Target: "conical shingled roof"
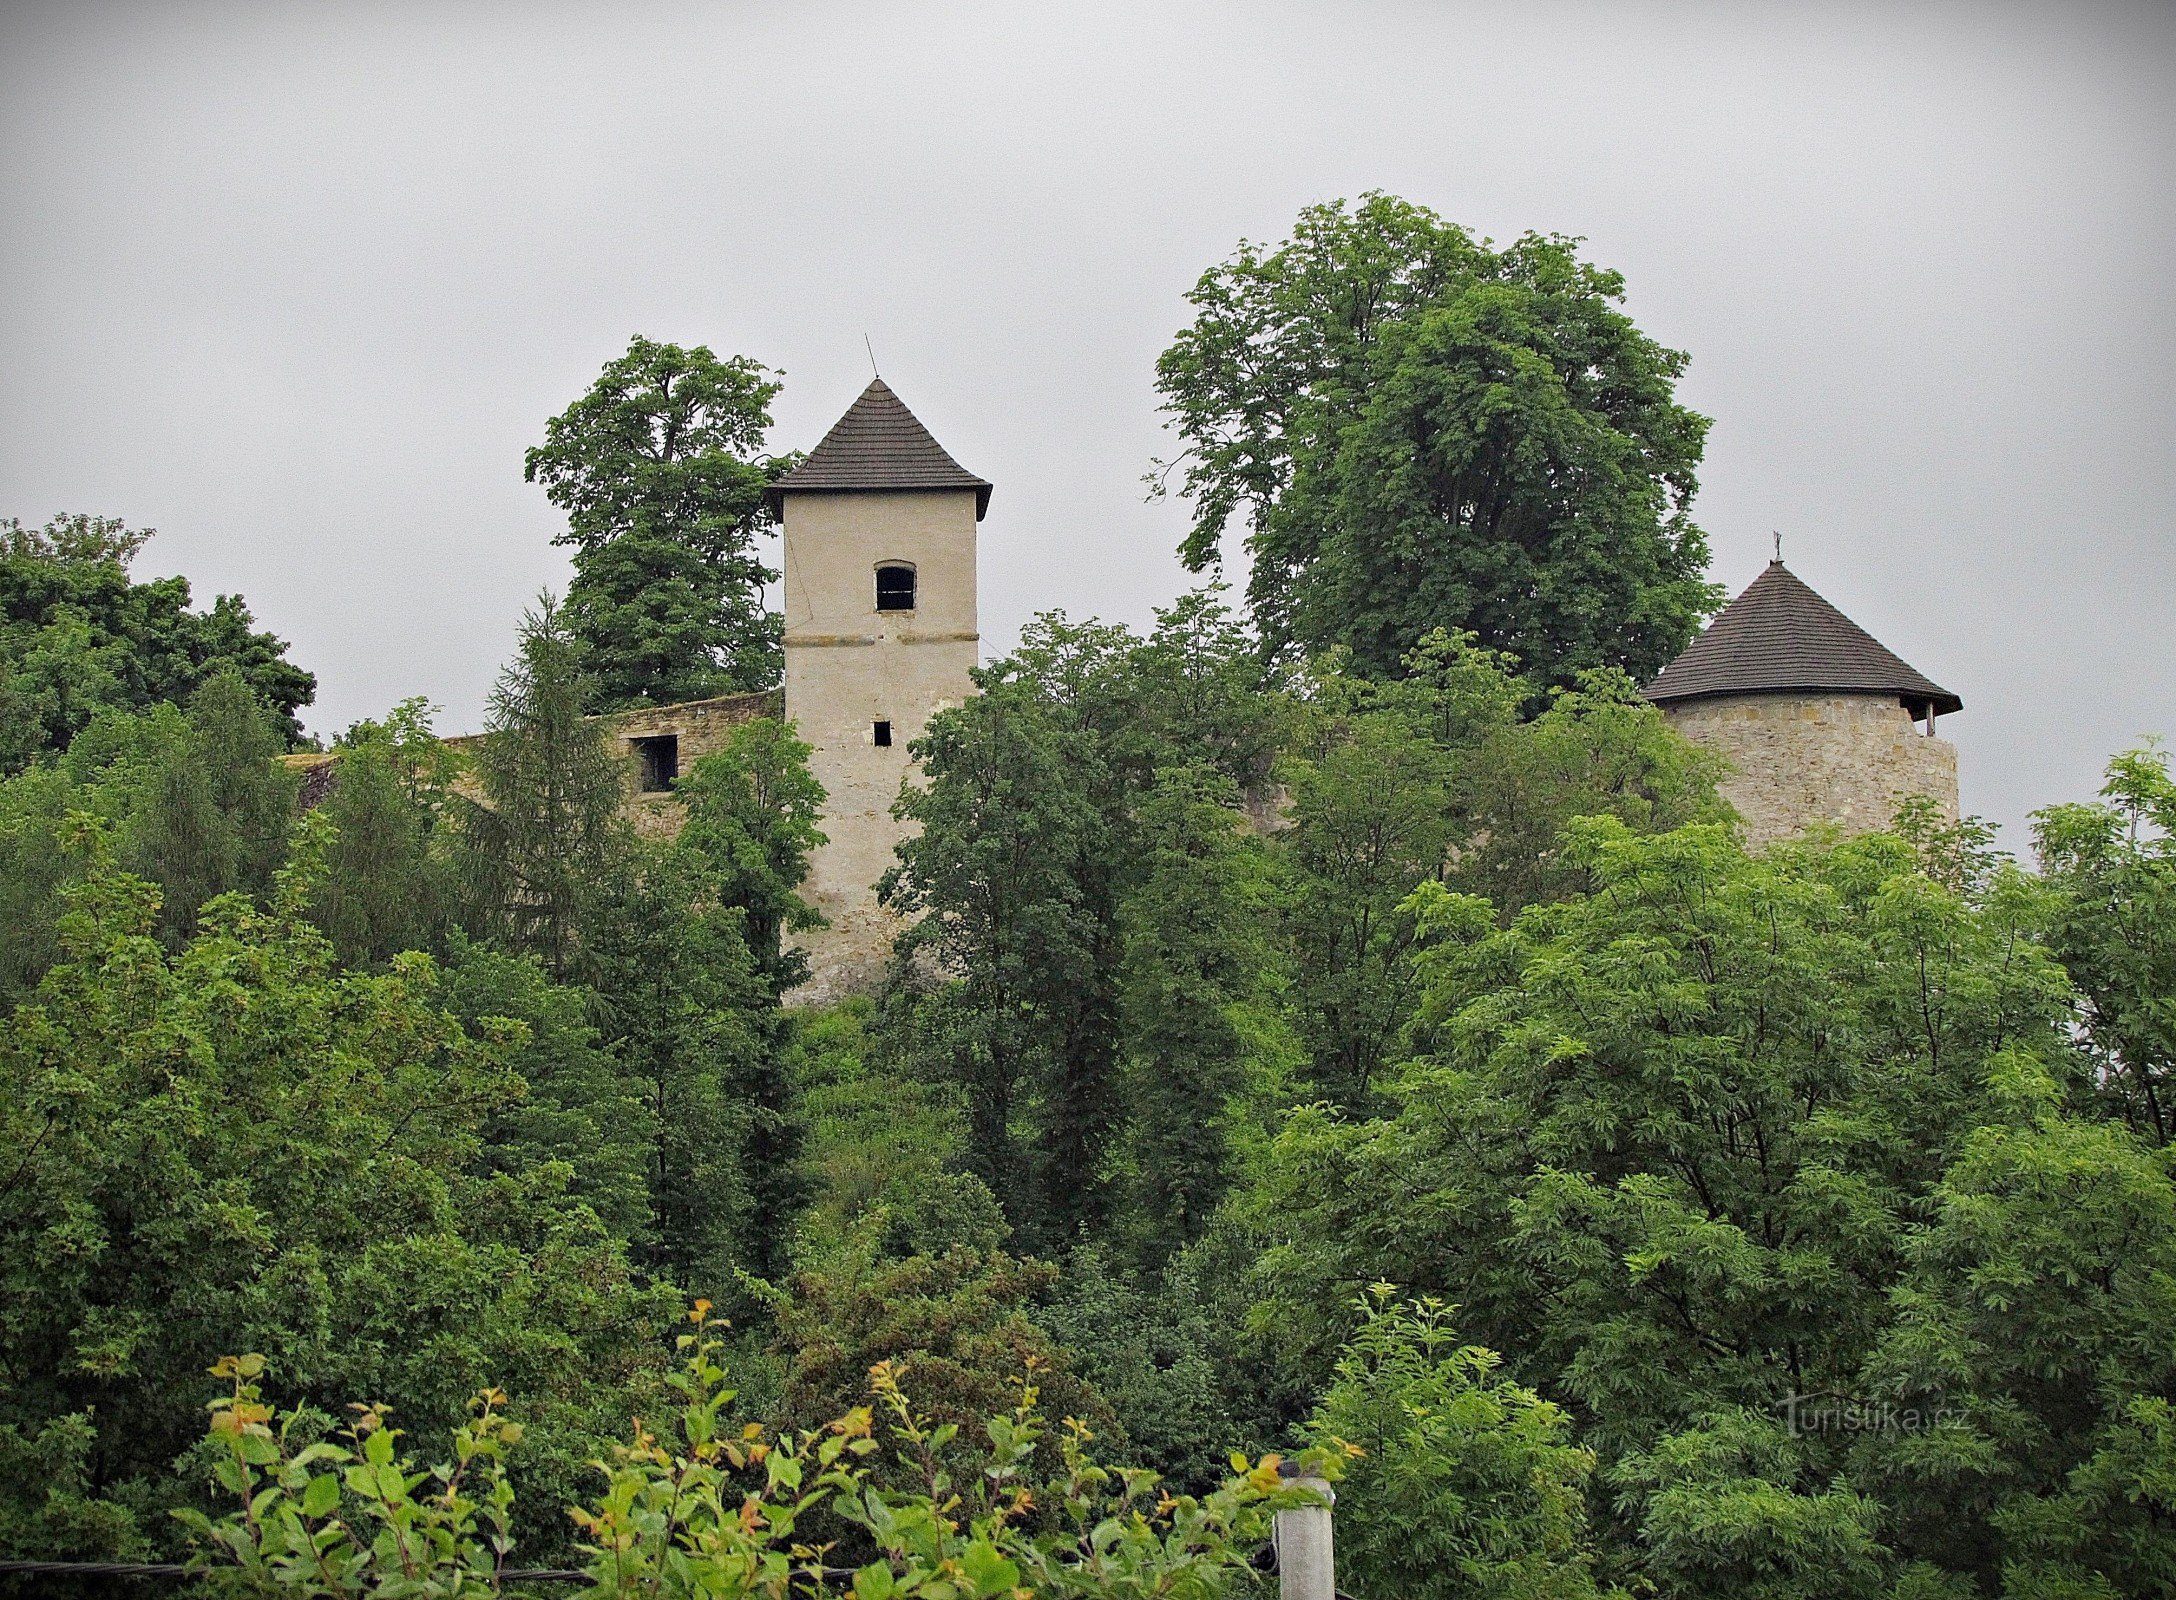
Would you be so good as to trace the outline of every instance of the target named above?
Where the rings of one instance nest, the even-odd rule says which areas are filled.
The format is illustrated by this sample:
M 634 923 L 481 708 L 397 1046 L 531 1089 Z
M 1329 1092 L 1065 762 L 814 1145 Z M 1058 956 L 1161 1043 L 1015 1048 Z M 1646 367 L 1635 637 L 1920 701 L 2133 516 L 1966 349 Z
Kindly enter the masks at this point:
M 798 491 L 871 491 L 917 489 L 974 489 L 978 522 L 985 514 L 993 485 L 958 465 L 882 379 L 876 377 L 800 465 L 770 487 L 767 496 L 774 516 L 780 514 L 784 493 Z
M 1648 699 L 1661 704 L 1716 696 L 1767 693 L 1828 693 L 1893 694 L 1915 715 L 1961 711 L 1961 698 L 1913 669 L 1777 561 L 1772 562 L 1644 691 Z

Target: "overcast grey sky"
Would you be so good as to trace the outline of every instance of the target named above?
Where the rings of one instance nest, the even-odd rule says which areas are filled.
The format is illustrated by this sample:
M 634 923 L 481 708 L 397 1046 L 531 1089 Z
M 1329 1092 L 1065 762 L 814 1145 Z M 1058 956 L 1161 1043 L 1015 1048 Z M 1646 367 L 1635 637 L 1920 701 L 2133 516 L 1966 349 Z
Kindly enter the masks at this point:
M 1626 272 L 1636 320 L 1692 357 L 1684 398 L 1715 419 L 1697 511 L 1732 593 L 1752 580 L 1779 528 L 1791 566 L 1911 662 L 1959 692 L 1965 804 L 2020 832 L 2033 806 L 2091 793 L 2108 752 L 2176 724 L 2167 648 L 2176 610 L 2176 193 L 2176 7 L 1899 4 L 1114 4 L 112 5 L 0 6 L 0 515 L 91 510 L 160 529 L 141 570 L 187 573 L 201 598 L 238 589 L 322 683 L 311 727 L 328 732 L 419 692 L 445 707 L 444 729 L 472 729 L 525 600 L 566 576 L 552 509 L 521 478 L 521 452 L 634 332 L 749 355 L 786 370 L 775 445 L 808 447 L 867 380 L 866 332 L 889 380 L 960 460 L 998 485 L 982 547 L 983 629 L 995 649 L 1041 608 L 1141 622 L 1187 582 L 1173 556 L 1184 507 L 1143 504 L 1138 480 L 1163 444 L 1150 379 L 1194 277 L 1242 237 L 1280 238 L 1302 204 L 1384 187 L 1501 239 L 1530 228 L 1584 235 L 1592 258 Z

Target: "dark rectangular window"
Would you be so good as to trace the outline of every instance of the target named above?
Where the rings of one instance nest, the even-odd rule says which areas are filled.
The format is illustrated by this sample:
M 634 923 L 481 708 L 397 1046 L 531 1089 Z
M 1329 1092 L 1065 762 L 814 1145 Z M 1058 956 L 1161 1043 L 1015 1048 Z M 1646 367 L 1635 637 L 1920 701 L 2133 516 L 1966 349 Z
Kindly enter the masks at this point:
M 665 792 L 671 789 L 679 771 L 678 742 L 676 734 L 634 738 L 631 742 L 639 764 L 639 787 L 642 792 Z
M 876 610 L 881 611 L 910 611 L 916 608 L 916 573 L 913 567 L 902 565 L 886 565 L 876 568 Z
M 888 720 L 878 720 L 873 723 L 873 742 L 878 748 L 889 748 L 892 744 L 892 723 Z

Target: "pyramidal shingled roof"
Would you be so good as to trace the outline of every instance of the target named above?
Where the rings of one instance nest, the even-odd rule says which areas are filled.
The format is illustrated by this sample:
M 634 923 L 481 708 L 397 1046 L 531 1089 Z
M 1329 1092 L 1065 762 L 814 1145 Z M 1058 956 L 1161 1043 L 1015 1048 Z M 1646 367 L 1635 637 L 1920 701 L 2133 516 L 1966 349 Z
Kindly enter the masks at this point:
M 1724 610 L 1644 691 L 1648 699 L 1660 704 L 1723 695 L 1805 692 L 1895 695 L 1917 716 L 1931 710 L 1945 714 L 1961 710 L 1962 698 L 1917 672 L 1776 560 Z
M 767 494 L 774 515 L 779 513 L 784 493 L 796 491 L 869 491 L 915 489 L 974 489 L 978 522 L 985 514 L 993 485 L 958 464 L 880 377 L 874 379 L 801 464 L 771 486 Z

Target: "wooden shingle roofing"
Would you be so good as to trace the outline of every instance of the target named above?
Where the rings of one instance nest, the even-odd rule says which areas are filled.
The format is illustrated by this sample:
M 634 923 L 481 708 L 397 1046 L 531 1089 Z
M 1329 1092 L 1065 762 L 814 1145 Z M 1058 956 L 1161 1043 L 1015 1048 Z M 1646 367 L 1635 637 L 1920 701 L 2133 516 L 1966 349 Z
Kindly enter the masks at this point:
M 1845 693 L 1894 696 L 1916 717 L 1930 711 L 1945 714 L 1962 710 L 1961 698 L 1913 669 L 1776 560 L 1645 688 L 1647 699 L 1660 704 L 1718 696 L 1772 693 Z
M 974 489 L 978 522 L 986 512 L 993 485 L 959 466 L 882 379 L 875 378 L 802 463 L 766 491 L 773 515 L 780 514 L 785 493 L 803 491 L 847 492 L 922 489 Z

